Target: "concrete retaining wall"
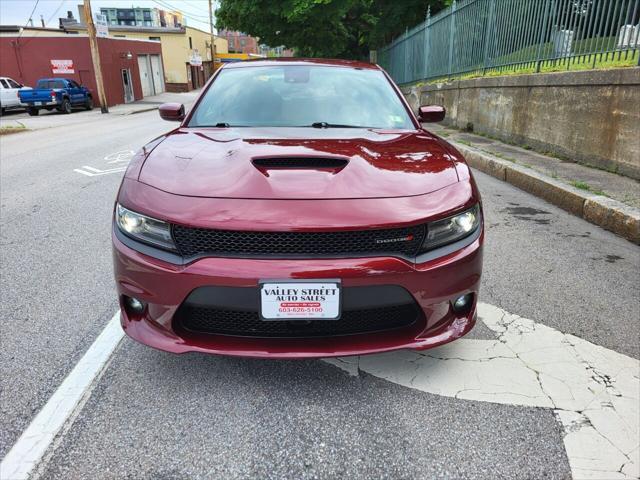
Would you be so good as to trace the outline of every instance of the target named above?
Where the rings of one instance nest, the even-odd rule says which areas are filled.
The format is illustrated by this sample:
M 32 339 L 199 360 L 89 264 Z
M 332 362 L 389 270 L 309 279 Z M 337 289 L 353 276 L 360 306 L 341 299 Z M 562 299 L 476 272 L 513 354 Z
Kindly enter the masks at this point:
M 472 128 L 474 132 L 489 135 L 504 141 L 529 146 L 538 151 L 551 153 L 570 160 L 614 171 L 640 180 L 640 68 L 479 78 L 413 87 L 402 90 L 414 109 L 421 104 L 441 104 L 447 108 L 447 117 L 444 123 L 459 128 Z

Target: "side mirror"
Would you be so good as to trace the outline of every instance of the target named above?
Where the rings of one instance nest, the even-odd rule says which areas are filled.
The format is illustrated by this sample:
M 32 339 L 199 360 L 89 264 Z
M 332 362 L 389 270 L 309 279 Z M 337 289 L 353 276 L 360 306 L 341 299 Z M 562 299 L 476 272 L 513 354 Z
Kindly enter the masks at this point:
M 445 119 L 446 110 L 443 106 L 437 105 L 429 105 L 427 106 L 420 106 L 418 113 L 418 118 L 421 122 L 426 123 L 439 122 Z
M 183 104 L 177 103 L 167 103 L 160 105 L 159 110 L 160 117 L 165 120 L 170 121 L 182 121 L 185 117 L 185 109 Z

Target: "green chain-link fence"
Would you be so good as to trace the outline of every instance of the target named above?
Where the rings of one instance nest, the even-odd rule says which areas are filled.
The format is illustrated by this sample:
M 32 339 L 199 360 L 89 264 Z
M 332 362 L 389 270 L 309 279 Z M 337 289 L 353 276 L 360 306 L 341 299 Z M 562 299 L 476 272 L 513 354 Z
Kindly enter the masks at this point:
M 640 45 L 640 0 L 462 0 L 433 16 L 427 13 L 426 20 L 378 51 L 378 63 L 387 70 L 397 83 L 403 84 L 417 81 L 458 76 L 470 73 L 483 74 L 496 71 L 519 70 L 539 71 L 549 69 L 587 68 L 622 62 L 637 64 Z

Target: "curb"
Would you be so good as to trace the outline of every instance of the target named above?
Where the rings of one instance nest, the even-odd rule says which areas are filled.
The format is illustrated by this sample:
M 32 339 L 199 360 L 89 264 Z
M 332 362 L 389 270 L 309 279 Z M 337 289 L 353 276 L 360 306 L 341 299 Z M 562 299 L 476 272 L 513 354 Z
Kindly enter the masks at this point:
M 120 113 L 114 113 L 114 115 L 130 115 L 147 112 L 159 109 L 159 105 L 154 105 L 156 106 L 147 107 L 139 109 L 134 110 L 130 110 Z
M 452 144 L 463 154 L 470 166 L 541 198 L 587 221 L 610 231 L 636 244 L 640 244 L 640 210 L 615 200 L 578 189 L 528 168 L 502 159 L 477 149 L 454 141 L 447 140 Z

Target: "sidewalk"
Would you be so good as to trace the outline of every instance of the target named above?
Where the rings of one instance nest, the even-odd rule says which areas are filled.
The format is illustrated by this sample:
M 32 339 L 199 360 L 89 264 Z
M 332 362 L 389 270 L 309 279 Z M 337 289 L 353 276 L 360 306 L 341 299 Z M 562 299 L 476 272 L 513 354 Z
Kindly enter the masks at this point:
M 611 231 L 635 243 L 640 244 L 640 182 L 627 177 L 548 156 L 481 136 L 438 125 L 431 124 L 426 127 L 453 144 L 466 158 L 470 166 L 542 198 L 588 221 Z
M 100 108 L 96 107 L 91 111 L 74 110 L 71 114 L 67 115 L 54 111 L 41 111 L 40 115 L 31 117 L 24 111 L 9 112 L 0 118 L 0 129 L 6 131 L 13 129 L 24 131 L 31 131 L 59 127 L 68 127 L 80 123 L 85 123 L 89 121 L 97 121 L 114 116 L 129 115 L 156 110 L 161 104 L 171 102 L 184 103 L 187 112 L 201 91 L 197 89 L 189 92 L 179 93 L 166 92 L 155 96 L 150 96 L 135 102 L 109 107 L 109 114 L 102 114 Z
M 201 89 L 200 89 L 182 93 L 165 92 L 158 95 L 145 97 L 144 99 L 127 104 L 122 104 L 111 107 L 109 107 L 109 113 L 116 115 L 127 115 L 145 112 L 157 109 L 161 104 L 170 102 L 183 103 L 187 106 L 193 102 L 200 93 Z

